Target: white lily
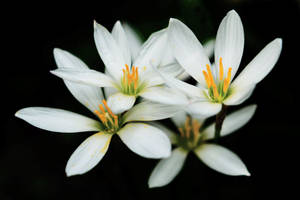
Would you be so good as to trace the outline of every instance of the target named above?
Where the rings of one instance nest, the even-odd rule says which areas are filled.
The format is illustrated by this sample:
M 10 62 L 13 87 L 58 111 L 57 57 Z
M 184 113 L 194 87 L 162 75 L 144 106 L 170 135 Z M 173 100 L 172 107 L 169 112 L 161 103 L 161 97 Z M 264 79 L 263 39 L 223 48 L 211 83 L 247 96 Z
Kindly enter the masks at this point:
M 149 100 L 165 103 L 165 97 L 159 99 L 159 94 L 162 90 L 172 93 L 172 90 L 158 86 L 165 82 L 149 65 L 159 66 L 167 46 L 167 35 L 165 29 L 152 34 L 142 47 L 139 47 L 140 42 L 137 40 L 136 35 L 133 35 L 133 31 L 126 26 L 125 31 L 118 20 L 114 26 L 111 34 L 105 27 L 94 22 L 94 37 L 97 49 L 106 67 L 106 73 L 102 73 L 94 70 L 73 68 L 69 66 L 81 61 L 76 57 L 65 51 L 58 49 L 54 49 L 54 56 L 59 69 L 50 72 L 66 80 L 84 84 L 107 88 L 111 94 L 107 100 L 108 106 L 112 107 L 112 111 L 116 114 L 121 113 L 129 109 L 133 106 L 137 96 L 141 96 Z M 182 72 L 181 67 L 177 64 L 171 64 L 158 68 L 160 72 L 167 73 L 172 76 L 176 76 Z M 174 104 L 179 104 L 183 103 L 172 99 L 167 102 Z
M 150 176 L 148 183 L 149 187 L 158 187 L 165 186 L 173 180 L 182 168 L 189 152 L 194 152 L 201 161 L 209 167 L 223 174 L 234 176 L 240 175 L 251 176 L 245 165 L 238 156 L 226 148 L 216 144 L 207 143 L 209 140 L 214 138 L 215 124 L 212 124 L 203 130 L 201 126 L 204 122 L 203 118 L 194 117 L 191 119 L 185 112 L 176 114 L 172 119 L 178 128 L 179 135 L 157 123 L 155 125 L 166 133 L 174 145 L 178 146 L 172 152 L 170 157 L 161 160 L 155 167 Z M 245 125 L 252 117 L 256 109 L 256 105 L 250 105 L 239 110 L 227 116 L 223 123 L 223 127 L 221 131 L 221 136 L 228 135 Z
M 185 24 L 176 19 L 170 19 L 168 30 L 168 36 L 170 45 L 174 55 L 179 63 L 198 83 L 197 87 L 179 80 L 166 74 L 161 73 L 169 87 L 175 87 L 180 90 L 192 99 L 193 103 L 189 104 L 189 110 L 205 116 L 213 116 L 221 110 L 222 104 L 229 105 L 236 105 L 240 104 L 250 97 L 257 83 L 259 82 L 271 71 L 278 59 L 282 48 L 282 40 L 278 38 L 269 43 L 244 69 L 234 81 L 233 79 L 239 66 L 243 52 L 244 44 L 244 33 L 242 23 L 238 14 L 233 9 L 225 16 L 220 25 L 217 33 L 214 52 L 215 60 L 215 64 L 211 68 L 210 62 L 202 46 L 193 33 Z
M 76 83 L 65 81 L 68 88 L 73 95 L 77 99 L 98 117 L 99 121 L 72 112 L 60 109 L 43 107 L 30 107 L 22 109 L 16 112 L 15 116 L 22 119 L 36 127 L 50 131 L 66 133 L 93 131 L 98 132 L 89 137 L 74 151 L 69 160 L 66 167 L 66 172 L 67 176 L 82 174 L 93 168 L 103 157 L 106 153 L 113 135 L 118 135 L 130 150 L 143 157 L 150 158 L 156 158 L 169 157 L 171 150 L 171 145 L 167 136 L 160 129 L 143 122 L 147 121 L 158 120 L 170 117 L 177 112 L 178 107 L 149 102 L 143 102 L 136 105 L 124 114 L 117 114 L 113 113 L 113 107 L 109 107 L 104 99 L 101 91 L 98 87 L 83 85 Z M 78 60 L 78 62 L 72 67 L 79 68 L 88 67 Z

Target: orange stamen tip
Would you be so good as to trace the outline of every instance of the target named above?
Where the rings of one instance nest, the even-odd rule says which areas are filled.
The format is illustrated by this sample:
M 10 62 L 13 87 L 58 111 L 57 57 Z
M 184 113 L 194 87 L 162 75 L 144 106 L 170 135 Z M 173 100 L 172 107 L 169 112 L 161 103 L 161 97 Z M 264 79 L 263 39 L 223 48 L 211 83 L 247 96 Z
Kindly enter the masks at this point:
M 224 70 L 223 64 L 222 61 L 222 57 L 220 57 L 219 71 L 219 77 L 221 81 L 223 80 Z
M 129 68 L 127 64 L 125 64 L 126 70 L 128 72 L 129 72 Z

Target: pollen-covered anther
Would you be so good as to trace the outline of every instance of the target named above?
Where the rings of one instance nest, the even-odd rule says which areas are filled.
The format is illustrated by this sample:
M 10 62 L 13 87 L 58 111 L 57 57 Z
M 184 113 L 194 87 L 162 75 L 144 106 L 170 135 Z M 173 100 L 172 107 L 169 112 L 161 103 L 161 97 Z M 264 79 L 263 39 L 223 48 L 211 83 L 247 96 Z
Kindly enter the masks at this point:
M 138 71 L 138 67 L 132 66 L 131 71 L 126 63 L 125 65 L 125 69 L 122 69 L 123 72 L 122 83 L 124 86 L 125 87 L 129 90 L 133 88 L 135 90 L 137 89 L 138 85 L 138 78 L 139 80 Z
M 101 121 L 104 126 L 109 130 L 111 130 L 115 128 L 118 128 L 119 123 L 118 120 L 118 116 L 114 114 L 108 106 L 106 101 L 104 100 L 102 100 L 103 105 L 101 103 L 99 106 L 99 110 L 101 111 L 96 110 L 94 111 L 95 113 Z M 102 106 L 104 105 L 104 107 Z

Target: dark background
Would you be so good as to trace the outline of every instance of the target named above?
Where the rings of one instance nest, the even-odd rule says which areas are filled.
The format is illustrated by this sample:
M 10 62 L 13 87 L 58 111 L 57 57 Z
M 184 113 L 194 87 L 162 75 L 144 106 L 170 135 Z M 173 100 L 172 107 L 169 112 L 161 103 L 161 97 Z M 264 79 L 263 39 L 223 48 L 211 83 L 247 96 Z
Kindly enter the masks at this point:
M 255 199 L 277 197 L 297 199 L 299 182 L 299 118 L 298 100 L 299 86 L 299 32 L 300 2 L 284 0 L 280 1 L 263 0 L 259 1 L 243 0 L 229 0 L 223 1 L 211 0 L 203 1 L 191 0 L 135 1 L 99 1 L 95 3 L 82 2 L 58 3 L 54 2 L 29 4 L 12 3 L 6 8 L 9 12 L 3 17 L 2 30 L 3 36 L 2 55 L 2 96 L 3 104 L 0 155 L 0 199 L 118 199 Z M 214 36 L 221 20 L 230 9 L 235 9 L 241 17 L 245 32 L 245 48 L 241 66 L 241 70 L 268 43 L 277 37 L 283 38 L 283 48 L 280 59 L 273 70 L 257 87 L 251 98 L 242 105 L 254 103 L 258 104 L 257 112 L 251 122 L 234 134 L 222 139 L 220 143 L 238 154 L 247 166 L 252 177 L 231 177 L 216 172 L 205 166 L 192 153 L 188 158 L 182 171 L 170 185 L 157 189 L 148 189 L 147 180 L 157 161 L 141 158 L 130 151 L 116 136 L 113 140 L 107 154 L 94 169 L 83 175 L 66 178 L 64 170 L 69 156 L 90 133 L 59 134 L 38 129 L 13 116 L 18 109 L 31 106 L 44 106 L 61 108 L 90 116 L 93 115 L 73 98 L 60 79 L 50 74 L 49 71 L 56 68 L 52 52 L 55 46 L 69 51 L 78 56 L 92 68 L 100 67 L 103 71 L 103 64 L 97 53 L 93 38 L 93 19 L 110 29 L 116 20 L 127 21 L 138 30 L 145 40 L 151 32 L 166 27 L 170 17 L 178 18 L 188 25 L 202 42 Z M 230 110 L 242 107 L 238 106 Z

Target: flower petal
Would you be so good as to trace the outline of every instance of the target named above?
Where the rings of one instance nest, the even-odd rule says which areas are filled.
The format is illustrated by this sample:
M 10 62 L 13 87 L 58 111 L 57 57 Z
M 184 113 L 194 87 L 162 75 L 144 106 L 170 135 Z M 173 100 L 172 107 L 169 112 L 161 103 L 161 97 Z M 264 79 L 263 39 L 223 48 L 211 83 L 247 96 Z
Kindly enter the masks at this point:
M 125 114 L 123 118 L 124 122 L 125 123 L 131 121 L 151 121 L 165 119 L 170 117 L 174 115 L 184 107 L 171 105 L 162 104 L 154 102 L 145 101 L 136 105 L 126 113 Z
M 187 112 L 193 115 L 197 115 L 200 117 L 201 115 L 204 119 L 205 116 L 206 118 L 217 114 L 219 111 L 220 113 L 221 107 L 222 107 L 220 103 L 213 103 L 209 101 L 196 101 L 194 102 L 189 104 L 186 109 Z
M 29 107 L 20 110 L 16 112 L 15 116 L 24 120 L 34 126 L 43 129 L 50 131 L 56 132 L 71 133 L 76 132 L 95 131 L 99 131 L 100 129 L 98 121 L 89 118 L 76 113 L 60 109 L 43 107 Z
M 171 130 L 160 123 L 156 121 L 152 121 L 154 122 L 148 122 L 149 125 L 150 123 L 150 125 L 160 129 L 161 130 L 167 135 L 172 144 L 176 144 L 177 142 L 177 137 L 176 133 Z
M 273 68 L 277 61 L 280 55 L 282 47 L 282 41 L 279 37 L 271 42 L 262 50 L 260 52 L 246 67 L 239 75 L 236 79 L 232 84 L 234 86 L 239 86 L 241 85 L 246 86 L 254 84 L 256 84 L 262 80 Z
M 177 149 L 173 150 L 171 156 L 165 159 L 163 159 L 158 163 L 154 169 L 151 174 L 148 182 L 148 186 L 151 188 L 164 186 L 170 183 L 176 176 L 182 168 L 187 156 L 188 152 L 185 150 L 181 148 L 175 148 Z
M 203 44 L 203 47 L 206 54 L 209 58 L 213 56 L 215 44 L 215 39 L 210 39 L 212 40 L 209 40 Z
M 205 144 L 201 145 L 194 151 L 197 156 L 209 167 L 221 173 L 234 176 L 241 175 L 250 176 L 250 174 L 247 169 L 245 165 L 236 154 L 235 154 L 226 148 L 223 147 L 218 145 L 212 144 Z
M 129 45 L 127 38 L 127 35 L 126 35 L 124 30 L 120 22 L 121 21 L 117 21 L 114 26 L 112 30 L 112 35 L 116 42 L 122 52 L 125 63 L 129 66 L 131 66 L 131 57 Z
M 94 22 L 94 37 L 96 46 L 99 54 L 102 60 L 110 74 L 117 80 L 119 80 L 122 75 L 122 68 L 125 68 L 126 63 L 124 59 L 122 51 L 115 40 L 106 28 L 101 25 Z
M 174 89 L 166 87 L 159 86 L 155 86 L 153 87 L 147 88 L 143 90 L 143 92 L 139 95 L 146 99 L 152 101 L 165 104 L 174 105 L 185 105 L 189 102 L 188 101 L 187 97 L 178 91 Z
M 228 115 L 225 119 L 223 123 L 220 135 L 223 136 L 225 136 L 237 130 L 247 124 L 254 114 L 257 107 L 256 105 L 251 105 L 246 107 L 245 107 Z M 213 123 L 204 130 L 203 131 L 203 137 L 206 139 L 204 140 L 212 139 L 214 138 L 215 128 L 215 123 Z
M 123 23 L 123 28 L 127 37 L 129 45 L 130 45 L 131 56 L 132 60 L 134 60 L 138 54 L 140 50 L 142 45 L 142 41 L 138 34 L 137 33 L 129 24 L 125 23 Z
M 254 90 L 256 85 L 254 84 L 250 85 L 245 85 L 247 86 L 241 85 L 233 85 L 231 86 L 232 92 L 223 102 L 225 105 L 238 105 L 242 103 L 249 98 Z
M 80 103 L 87 107 L 90 111 L 94 112 L 94 110 L 98 109 L 98 105 L 101 100 L 103 99 L 103 95 L 101 90 L 98 87 L 80 84 L 73 82 L 72 82 L 65 80 L 64 82 L 71 93 Z M 60 68 L 81 69 L 88 69 L 88 67 L 78 58 L 66 51 L 56 48 L 55 48 L 53 54 L 54 52 L 54 57 L 57 65 L 60 70 Z
M 190 29 L 183 23 L 176 19 L 170 19 L 168 30 L 169 43 L 173 51 L 174 56 L 179 63 L 193 78 L 203 85 L 206 85 L 205 80 L 203 74 L 203 70 L 205 70 L 207 64 L 211 64 L 202 46 L 196 37 Z
M 107 103 L 109 107 L 112 111 L 115 114 L 119 114 L 125 111 L 130 109 L 134 105 L 136 98 L 135 96 L 126 95 L 118 92 L 118 93 L 112 95 L 108 97 L 107 102 Z
M 151 65 L 158 66 L 158 65 L 161 61 L 163 55 L 167 46 L 167 37 L 166 30 L 164 29 L 151 34 L 151 35 L 148 40 L 144 43 L 138 55 L 134 61 L 133 67 L 134 66 L 139 67 L 139 74 L 142 78 L 146 71 L 147 73 L 152 70 L 150 67 Z
M 99 132 L 87 138 L 73 153 L 67 163 L 66 169 L 65 169 L 67 176 L 77 175 L 85 173 L 90 170 L 96 165 L 98 164 L 105 154 L 106 153 L 109 146 L 112 135 Z
M 49 71 L 53 74 L 65 80 L 72 81 L 77 83 L 90 85 L 100 87 L 115 87 L 114 84 L 114 80 L 105 74 L 94 70 L 84 69 L 76 69 L 64 68 L 60 68 L 55 70 Z
M 242 57 L 244 45 L 244 32 L 242 23 L 240 17 L 234 10 L 230 10 L 227 14 L 223 19 L 219 27 L 216 38 L 215 51 L 215 62 L 217 67 L 215 69 L 217 72 L 219 69 L 219 61 L 222 56 L 222 60 L 224 68 L 224 72 L 228 73 L 227 72 L 229 67 L 232 67 L 231 76 L 233 78 L 238 69 Z
M 130 150 L 143 157 L 150 158 L 159 158 L 168 157 L 171 152 L 171 145 L 170 141 L 166 135 L 159 129 L 150 125 L 142 123 L 129 123 L 123 128 L 118 132 L 118 134 L 123 142 L 127 145 Z
M 180 128 L 178 127 L 183 127 L 187 118 L 187 114 L 186 111 L 182 111 L 184 110 L 177 112 L 173 117 L 172 115 L 171 119 L 176 126 L 176 127 Z

